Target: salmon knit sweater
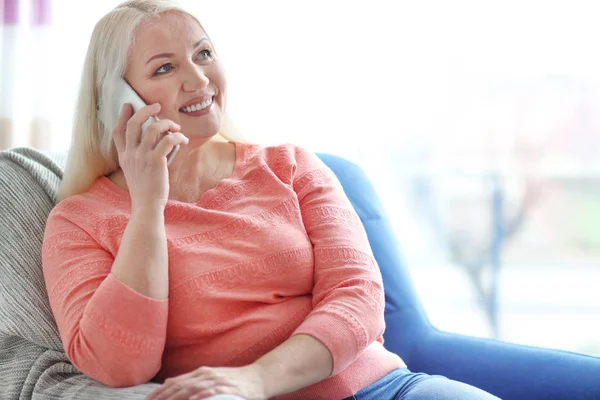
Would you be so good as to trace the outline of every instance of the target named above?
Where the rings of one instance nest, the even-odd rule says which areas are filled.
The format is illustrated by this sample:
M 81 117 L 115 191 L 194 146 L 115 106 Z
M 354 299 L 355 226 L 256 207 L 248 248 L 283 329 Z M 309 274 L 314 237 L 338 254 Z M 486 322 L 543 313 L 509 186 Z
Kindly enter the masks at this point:
M 191 371 L 201 366 L 242 366 L 253 362 L 295 334 L 307 334 L 321 341 L 332 353 L 334 370 L 328 379 L 277 399 L 339 399 L 352 395 L 394 369 L 406 366 L 400 358 L 383 347 L 384 317 L 384 295 L 381 276 L 362 224 L 332 171 L 313 153 L 291 144 L 267 147 L 236 143 L 236 160 L 233 175 L 205 193 L 196 204 L 169 200 L 164 211 L 168 246 L 169 274 L 169 299 L 156 300 L 137 293 L 110 273 L 131 211 L 129 193 L 102 176 L 88 191 L 60 202 L 49 214 L 42 251 L 44 275 L 50 302 L 68 357 L 83 372 L 108 386 L 131 386 L 152 380 L 156 382 Z

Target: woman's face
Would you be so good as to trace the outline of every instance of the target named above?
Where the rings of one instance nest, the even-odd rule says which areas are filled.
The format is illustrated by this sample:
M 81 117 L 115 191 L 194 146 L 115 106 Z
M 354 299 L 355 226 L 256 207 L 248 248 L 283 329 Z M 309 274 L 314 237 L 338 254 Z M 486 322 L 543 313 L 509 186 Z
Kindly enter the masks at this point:
M 125 78 L 147 104 L 160 103 L 161 110 L 157 117 L 164 119 L 170 119 L 181 126 L 181 131 L 191 140 L 202 138 L 210 138 L 219 132 L 222 122 L 226 97 L 226 82 L 222 65 L 217 58 L 211 43 L 206 34 L 197 22 L 187 15 L 169 11 L 153 19 L 142 22 L 136 32 L 127 67 Z

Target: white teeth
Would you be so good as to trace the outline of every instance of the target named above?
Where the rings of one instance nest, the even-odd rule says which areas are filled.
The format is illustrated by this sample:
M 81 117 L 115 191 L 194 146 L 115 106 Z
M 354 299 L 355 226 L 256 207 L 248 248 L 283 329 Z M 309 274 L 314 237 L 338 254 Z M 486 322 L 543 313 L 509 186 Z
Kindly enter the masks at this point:
M 205 108 L 212 104 L 212 96 L 211 98 L 201 103 L 195 104 L 191 106 L 185 107 L 180 109 L 180 111 L 185 112 L 192 112 L 200 110 Z

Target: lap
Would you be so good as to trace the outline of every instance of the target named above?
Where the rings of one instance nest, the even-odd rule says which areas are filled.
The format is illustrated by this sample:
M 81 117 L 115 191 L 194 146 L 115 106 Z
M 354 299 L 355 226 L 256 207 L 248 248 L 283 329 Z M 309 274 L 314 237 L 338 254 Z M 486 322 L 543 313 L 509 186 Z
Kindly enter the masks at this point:
M 477 388 L 458 381 L 451 380 L 441 376 L 418 373 L 413 373 L 406 369 L 400 369 L 391 372 L 380 380 L 358 392 L 355 396 L 356 400 L 428 400 L 432 399 L 441 400 L 499 400 L 497 397 Z

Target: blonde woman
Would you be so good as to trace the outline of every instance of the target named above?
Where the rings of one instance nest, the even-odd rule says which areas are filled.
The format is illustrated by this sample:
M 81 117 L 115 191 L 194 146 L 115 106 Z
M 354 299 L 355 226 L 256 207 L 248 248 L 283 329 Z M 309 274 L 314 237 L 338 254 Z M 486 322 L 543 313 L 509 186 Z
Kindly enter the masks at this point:
M 361 223 L 332 172 L 314 154 L 291 144 L 267 147 L 247 143 L 231 129 L 226 114 L 227 87 L 224 72 L 215 47 L 197 19 L 170 1 L 125 1 L 101 19 L 93 32 L 84 66 L 72 144 L 60 192 L 60 201 L 48 218 L 43 249 L 44 275 L 52 308 L 68 357 L 84 373 L 109 386 L 134 386 L 151 380 L 162 384 L 148 399 L 201 399 L 220 394 L 236 395 L 249 400 L 276 399 L 341 399 L 353 396 L 357 399 L 494 399 L 481 390 L 443 378 L 411 373 L 399 357 L 382 347 L 384 296 L 381 277 Z M 125 79 L 148 105 L 135 113 L 129 104 L 123 107 L 114 126 L 104 126 L 98 119 L 98 110 L 111 100 L 111 89 L 118 79 Z M 141 125 L 152 116 L 160 117 L 142 134 Z M 169 165 L 166 156 L 179 144 L 180 150 Z

